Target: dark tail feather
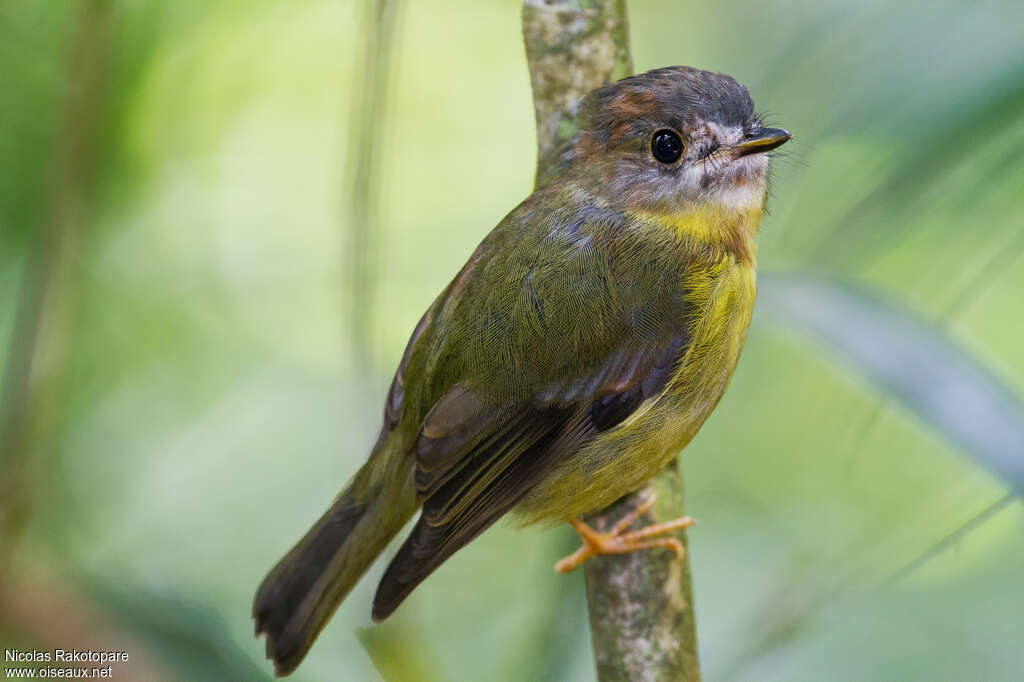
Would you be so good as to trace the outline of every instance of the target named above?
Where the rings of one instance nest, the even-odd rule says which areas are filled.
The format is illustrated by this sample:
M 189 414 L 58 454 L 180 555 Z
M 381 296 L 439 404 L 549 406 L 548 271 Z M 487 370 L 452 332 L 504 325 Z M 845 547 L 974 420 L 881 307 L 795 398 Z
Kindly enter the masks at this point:
M 581 429 L 580 421 L 572 422 L 575 413 L 561 407 L 524 411 L 508 428 L 515 436 L 500 434 L 475 451 L 474 459 L 425 500 L 423 512 L 413 530 L 390 563 L 381 580 L 374 600 L 372 615 L 376 623 L 388 618 L 417 586 L 444 562 L 515 506 L 560 460 L 559 438 L 566 428 Z M 469 503 L 453 514 L 447 511 L 457 499 Z M 477 481 L 490 481 L 470 496 L 466 491 Z M 529 430 L 520 427 L 529 424 Z
M 421 517 L 411 533 L 390 563 L 379 585 L 373 602 L 372 619 L 379 623 L 389 617 L 414 589 L 455 552 L 473 539 L 493 523 L 493 519 L 479 524 L 468 533 L 452 539 L 451 527 L 433 527 Z
M 299 542 L 278 563 L 264 579 L 257 591 L 253 607 L 257 635 L 265 633 L 267 658 L 274 660 L 277 676 L 289 675 L 298 666 L 331 616 L 369 566 L 416 510 L 416 499 L 410 476 L 395 472 L 385 476 L 375 475 L 371 468 L 372 457 L 349 486 Z

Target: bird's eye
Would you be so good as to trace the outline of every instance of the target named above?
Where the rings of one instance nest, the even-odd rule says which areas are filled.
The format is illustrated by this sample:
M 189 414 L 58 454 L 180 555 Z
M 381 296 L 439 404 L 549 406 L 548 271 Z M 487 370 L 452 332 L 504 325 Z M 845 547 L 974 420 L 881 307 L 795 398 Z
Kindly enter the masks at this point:
M 654 133 L 651 142 L 651 150 L 653 155 L 656 160 L 664 164 L 671 164 L 676 162 L 681 156 L 683 152 L 683 144 L 681 139 L 677 133 L 667 129 L 662 129 Z

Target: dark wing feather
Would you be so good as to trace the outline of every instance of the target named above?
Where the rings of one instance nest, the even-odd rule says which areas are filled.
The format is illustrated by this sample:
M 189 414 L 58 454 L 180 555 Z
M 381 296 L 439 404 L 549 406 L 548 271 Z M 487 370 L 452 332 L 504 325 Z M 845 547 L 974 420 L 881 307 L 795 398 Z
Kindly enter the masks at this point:
M 417 489 L 425 498 L 421 517 L 383 576 L 374 601 L 373 618 L 379 621 L 389 616 L 414 588 L 449 557 L 505 514 L 557 465 L 585 445 L 596 434 L 620 424 L 646 400 L 660 393 L 687 344 L 687 334 L 682 334 L 662 348 L 646 349 L 634 354 L 615 354 L 589 375 L 583 377 L 572 386 L 545 399 L 509 408 L 493 408 L 463 385 L 456 385 L 438 402 L 425 419 L 417 443 Z
M 572 418 L 572 412 L 563 408 L 540 408 L 524 407 L 516 416 L 505 421 L 496 433 L 482 440 L 467 458 L 467 462 L 442 482 L 424 502 L 423 511 L 413 530 L 390 564 L 379 585 L 373 607 L 373 619 L 378 622 L 388 617 L 415 587 L 455 552 L 476 537 L 510 509 L 558 462 L 564 448 L 559 442 Z

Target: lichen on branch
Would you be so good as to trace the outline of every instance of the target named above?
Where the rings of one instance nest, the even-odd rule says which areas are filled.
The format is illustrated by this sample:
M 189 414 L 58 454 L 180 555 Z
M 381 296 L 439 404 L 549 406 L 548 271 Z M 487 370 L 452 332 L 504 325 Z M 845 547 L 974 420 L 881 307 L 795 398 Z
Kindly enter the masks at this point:
M 579 103 L 587 93 L 603 84 L 630 75 L 632 71 L 624 0 L 525 0 L 523 8 L 523 31 L 534 98 L 538 148 L 538 175 L 552 163 L 554 150 L 579 130 Z

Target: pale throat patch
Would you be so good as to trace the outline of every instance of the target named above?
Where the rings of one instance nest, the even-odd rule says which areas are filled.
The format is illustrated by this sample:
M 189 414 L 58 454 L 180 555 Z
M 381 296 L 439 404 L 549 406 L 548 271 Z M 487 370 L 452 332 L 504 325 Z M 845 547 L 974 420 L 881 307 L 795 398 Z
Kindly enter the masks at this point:
M 712 184 L 706 194 L 707 200 L 730 210 L 760 210 L 764 204 L 767 184 L 768 158 L 762 154 L 754 154 L 730 160 L 722 159 L 715 168 L 710 169 L 703 165 L 696 166 L 703 171 L 719 176 L 719 181 Z M 737 144 L 743 140 L 744 132 L 741 128 L 723 126 L 713 122 L 706 122 L 705 127 L 718 141 L 723 148 Z
M 705 159 L 694 162 L 680 173 L 675 190 L 677 195 L 689 201 L 697 201 L 731 211 L 742 211 L 761 210 L 764 204 L 767 184 L 768 158 L 761 154 L 755 154 L 733 159 L 728 153 L 728 148 L 742 141 L 744 132 L 741 128 L 726 127 L 710 121 L 704 124 L 706 133 L 716 139 L 722 151 Z
M 713 189 L 709 195 L 709 200 L 720 205 L 725 209 L 743 211 L 762 209 L 765 198 L 765 184 L 763 178 L 759 179 L 749 180 L 739 184 Z

